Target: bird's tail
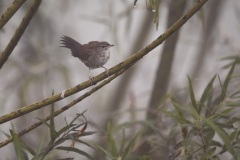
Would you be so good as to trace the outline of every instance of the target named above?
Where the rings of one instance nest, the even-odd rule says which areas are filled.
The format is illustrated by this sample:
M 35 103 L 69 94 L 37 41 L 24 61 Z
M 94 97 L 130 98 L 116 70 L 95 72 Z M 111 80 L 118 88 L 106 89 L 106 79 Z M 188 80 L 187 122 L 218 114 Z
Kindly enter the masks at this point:
M 60 37 L 63 38 L 59 41 L 61 41 L 61 45 L 63 45 L 60 47 L 65 47 L 71 49 L 77 48 L 77 47 L 81 46 L 81 44 L 73 39 L 67 36 Z
M 61 45 L 63 45 L 60 47 L 65 47 L 70 49 L 72 53 L 73 56 L 76 57 L 80 58 L 82 60 L 89 58 L 89 55 L 87 54 L 88 52 L 84 49 L 83 45 L 71 38 L 67 36 L 60 37 L 63 38 L 59 41 L 61 41 Z

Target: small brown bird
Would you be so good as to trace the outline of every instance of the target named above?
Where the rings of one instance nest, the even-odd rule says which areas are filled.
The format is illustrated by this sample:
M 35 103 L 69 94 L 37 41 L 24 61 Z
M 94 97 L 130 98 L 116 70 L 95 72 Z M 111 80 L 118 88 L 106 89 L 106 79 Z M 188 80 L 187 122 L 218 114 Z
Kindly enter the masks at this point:
M 110 57 L 110 53 L 109 48 L 113 46 L 107 42 L 103 41 L 103 42 L 96 41 L 92 41 L 87 44 L 81 44 L 73 39 L 67 36 L 63 36 L 61 40 L 62 47 L 65 47 L 70 49 L 73 56 L 79 58 L 89 69 L 89 75 L 91 80 L 90 71 L 90 70 L 102 67 L 103 68 L 107 71 L 107 75 L 108 73 L 108 69 L 103 66 L 104 65 L 106 64 Z

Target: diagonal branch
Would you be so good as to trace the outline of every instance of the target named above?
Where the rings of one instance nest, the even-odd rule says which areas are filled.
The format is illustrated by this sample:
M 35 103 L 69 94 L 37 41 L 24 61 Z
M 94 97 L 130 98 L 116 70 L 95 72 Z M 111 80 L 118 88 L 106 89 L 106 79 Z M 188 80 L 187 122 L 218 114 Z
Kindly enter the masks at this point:
M 129 68 L 133 65 L 144 56 L 146 55 L 155 48 L 159 45 L 176 31 L 192 17 L 208 0 L 198 0 L 195 4 L 188 12 L 169 28 L 166 32 L 161 35 L 155 40 L 140 51 L 131 56 L 126 60 L 113 67 L 108 71 L 108 75 L 110 76 L 116 73 L 125 68 Z M 0 124 L 1 124 L 16 118 L 43 107 L 56 102 L 62 99 L 61 97 L 61 93 L 59 93 L 55 95 L 43 100 L 27 106 L 25 106 L 15 111 L 1 117 L 0 118 Z M 99 82 L 108 77 L 105 71 L 104 73 L 98 75 L 98 76 L 94 77 L 92 81 L 87 81 L 80 84 L 72 88 L 65 91 L 65 97 L 67 97 L 76 93 L 92 85 L 90 83 L 95 84 Z
M 27 12 L 24 18 L 23 18 L 21 23 L 15 32 L 12 38 L 3 52 L 1 53 L 0 58 L 0 69 L 1 69 L 14 49 L 15 48 L 17 44 L 24 32 L 33 16 L 36 12 L 39 6 L 40 6 L 41 0 L 35 0 L 32 5 Z
M 14 1 L 1 16 L 0 21 L 0 29 L 2 29 L 2 28 L 9 20 L 17 11 L 23 4 L 26 0 L 14 0 Z
M 78 103 L 98 90 L 113 80 L 120 75 L 126 70 L 129 68 L 126 68 L 121 70 L 109 78 L 104 81 L 100 84 L 84 94 L 70 103 L 58 110 L 54 112 L 53 116 L 55 117 L 67 110 L 74 106 L 74 105 Z M 38 127 L 43 124 L 43 122 L 50 120 L 51 116 L 50 114 L 49 116 L 44 119 L 44 120 L 37 122 L 26 128 L 20 132 L 19 131 L 18 136 L 22 136 L 34 129 Z M 11 142 L 13 141 L 12 137 L 11 137 L 6 140 L 0 143 L 0 148 L 6 145 Z

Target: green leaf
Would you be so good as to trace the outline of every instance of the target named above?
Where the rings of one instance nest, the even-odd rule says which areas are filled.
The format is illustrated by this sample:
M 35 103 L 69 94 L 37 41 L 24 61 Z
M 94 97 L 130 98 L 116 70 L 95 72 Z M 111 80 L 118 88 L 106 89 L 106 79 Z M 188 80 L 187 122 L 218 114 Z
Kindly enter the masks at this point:
M 237 62 L 235 63 L 238 64 L 240 63 L 240 57 L 237 56 L 239 55 L 235 55 L 231 56 L 228 56 L 220 59 L 223 60 L 231 60 L 233 61 L 222 67 L 223 68 L 225 69 L 230 67 L 234 64 L 233 63 Z
M 56 130 L 55 129 L 54 114 L 55 110 L 54 112 L 54 102 L 51 106 L 50 121 L 50 126 L 49 124 L 50 131 L 50 135 L 51 139 L 50 143 L 53 144 L 56 139 L 58 135 Z M 54 95 L 54 89 L 52 92 L 52 95 Z
M 207 143 L 211 140 L 212 140 L 215 134 L 214 130 L 210 127 L 206 126 L 208 127 L 206 127 L 202 130 L 202 134 L 204 138 L 204 139 L 206 142 Z
M 215 112 L 214 109 L 215 106 L 213 100 L 213 91 L 212 89 L 209 93 L 207 100 L 205 110 L 206 108 L 205 115 L 204 113 L 205 117 L 209 117 L 211 114 Z
M 5 132 L 0 130 L 0 132 L 8 138 L 11 138 L 11 134 L 10 136 L 9 134 Z
M 209 116 L 209 120 L 215 121 L 214 120 L 222 118 L 222 117 L 227 115 L 227 114 L 231 112 L 236 108 L 228 108 L 224 110 L 220 113 L 213 114 L 210 118 Z
M 60 147 L 56 147 L 56 149 L 61 150 L 63 150 L 69 152 L 74 152 L 84 156 L 88 158 L 89 159 L 94 160 L 94 158 L 92 157 L 87 153 L 83 151 L 76 148 L 71 147 L 67 147 L 61 146 Z
M 119 157 L 119 152 L 118 154 L 117 146 L 113 137 L 113 131 L 111 122 L 108 122 L 107 125 L 107 131 L 108 145 L 108 149 L 113 157 Z
M 228 108 L 222 111 L 222 115 L 226 115 L 230 113 L 231 112 L 237 108 Z
M 48 127 L 50 128 L 50 126 L 45 119 L 35 118 L 37 119 L 43 124 Z
M 201 104 L 204 104 L 208 97 L 211 95 L 213 87 L 213 83 L 216 77 L 216 75 L 214 75 L 214 77 L 210 80 L 208 84 L 204 90 L 204 91 L 202 95 L 200 100 Z
M 223 84 L 221 94 L 219 98 L 219 103 L 221 103 L 225 98 L 227 89 L 233 73 L 237 60 L 238 59 L 236 59 L 231 68 Z
M 78 142 L 87 146 L 93 149 L 95 149 L 93 146 L 88 143 L 83 141 L 79 139 L 74 139 L 74 141 Z
M 68 157 L 69 158 L 57 159 L 58 160 L 74 160 L 74 158 Z
M 185 109 L 188 107 L 185 107 L 178 103 L 174 98 L 170 98 L 171 102 L 173 105 L 179 116 L 183 116 L 184 115 L 183 112 L 187 110 Z
M 84 115 L 84 113 L 88 110 L 84 110 L 81 114 L 77 114 L 77 116 L 67 125 L 71 126 L 79 117 Z
M 121 141 L 119 151 L 120 154 L 124 153 L 125 141 L 126 143 L 125 129 L 122 129 L 122 137 L 120 143 Z
M 86 136 L 92 135 L 98 132 L 94 131 L 88 131 L 83 133 L 82 132 L 81 137 Z
M 219 142 L 214 140 L 210 140 L 210 142 L 208 142 L 208 145 L 213 146 L 220 147 L 224 146 Z
M 28 158 L 27 154 L 24 150 L 22 146 L 21 141 L 18 135 L 16 133 L 15 134 L 13 130 L 10 130 L 10 133 L 13 139 L 13 141 L 15 149 L 16 154 L 19 160 L 28 160 Z
M 189 107 L 189 112 L 192 118 L 194 118 L 195 122 L 200 120 L 200 114 L 199 113 L 194 106 L 190 104 Z
M 236 158 L 236 154 L 232 145 L 231 142 L 230 138 L 224 130 L 216 125 L 214 122 L 204 118 L 203 116 L 203 119 L 206 123 L 207 124 L 212 128 L 214 129 L 214 130 L 219 136 L 223 141 L 226 147 L 230 154 L 232 154 L 233 157 Z
M 231 56 L 227 56 L 220 59 L 221 60 L 231 60 L 235 61 L 236 59 L 236 58 L 240 60 L 238 56 L 237 55 L 233 55 Z
M 132 151 L 134 146 L 136 143 L 136 139 L 139 137 L 140 133 L 140 132 L 134 136 L 130 141 L 128 144 L 126 150 L 125 148 L 125 153 L 123 155 L 123 159 L 122 157 L 123 160 L 127 159 L 127 158 Z
M 143 155 L 139 157 L 135 160 L 150 160 L 150 157 L 146 155 Z
M 230 134 L 230 140 L 233 141 L 235 140 L 235 137 L 236 139 L 239 134 L 239 130 L 236 130 L 234 131 Z
M 97 144 L 94 145 L 103 152 L 105 153 L 103 154 L 106 154 L 110 159 L 114 159 L 110 153 L 105 149 L 99 145 Z
M 181 124 L 185 124 L 192 125 L 194 124 L 190 121 L 184 118 L 186 117 L 178 115 L 173 112 L 168 111 L 164 109 L 159 109 L 161 113 L 162 112 L 164 114 L 168 116 L 177 122 Z
M 186 139 L 184 140 L 179 142 L 174 146 L 177 146 L 177 148 L 181 148 L 182 147 L 187 148 L 187 146 L 191 146 L 195 148 L 199 148 L 202 147 L 202 144 L 200 144 L 197 142 L 192 140 Z
M 210 148 L 207 152 L 207 157 L 211 157 L 214 153 L 216 151 L 216 147 L 214 147 Z
M 197 112 L 198 110 L 198 109 L 195 97 L 193 89 L 192 83 L 189 77 L 190 76 L 186 76 L 188 77 L 189 85 L 189 89 L 191 101 L 192 106 L 194 107 Z
M 29 152 L 30 154 L 35 155 L 36 155 L 36 153 L 32 147 L 28 145 L 23 141 L 20 139 L 21 145 L 21 147 Z
M 71 128 L 77 125 L 78 124 L 73 124 L 65 126 L 58 131 L 57 134 L 59 136 L 65 132 L 69 130 L 71 129 L 69 128 Z
M 138 120 L 134 121 L 131 121 L 123 123 L 114 127 L 114 131 L 121 131 L 122 129 L 131 128 L 135 125 L 140 125 L 148 127 L 151 125 L 151 122 L 147 120 L 144 121 Z
M 237 91 L 236 91 L 229 96 L 229 98 L 239 98 L 240 92 L 240 90 L 239 90 Z
M 42 158 L 40 158 L 41 156 L 41 150 L 43 146 L 46 136 L 45 132 L 42 133 L 44 134 L 42 134 L 40 139 L 39 140 L 40 144 L 39 142 L 38 147 L 36 153 L 32 159 L 33 160 L 38 160 Z
M 231 107 L 240 107 L 240 102 L 226 102 L 225 105 Z

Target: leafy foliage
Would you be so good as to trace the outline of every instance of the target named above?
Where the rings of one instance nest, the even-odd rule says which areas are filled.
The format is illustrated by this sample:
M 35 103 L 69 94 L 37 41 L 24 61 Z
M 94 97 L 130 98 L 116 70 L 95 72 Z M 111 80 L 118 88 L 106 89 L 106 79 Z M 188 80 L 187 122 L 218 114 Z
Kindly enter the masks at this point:
M 82 150 L 75 147 L 75 142 L 81 143 L 83 145 L 93 148 L 92 146 L 85 142 L 81 140 L 79 140 L 80 137 L 92 135 L 95 132 L 87 132 L 85 131 L 87 127 L 87 121 L 84 115 L 85 112 L 78 114 L 77 115 L 70 123 L 58 130 L 56 130 L 55 126 L 54 117 L 53 112 L 54 114 L 54 105 L 52 105 L 51 110 L 51 118 L 49 124 L 43 120 L 39 120 L 42 121 L 45 125 L 45 126 L 49 128 L 50 136 L 50 141 L 49 141 L 47 146 L 37 151 L 34 151 L 31 146 L 28 145 L 20 139 L 18 135 L 12 131 L 10 131 L 13 138 L 15 149 L 18 158 L 22 160 L 26 160 L 29 159 L 28 154 L 27 156 L 28 151 L 32 155 L 32 159 L 35 160 L 44 159 L 51 151 L 55 149 L 57 150 L 61 150 L 69 152 L 74 152 L 78 154 L 88 158 L 89 159 L 93 159 L 87 152 L 83 151 Z M 77 125 L 76 121 L 79 117 L 83 117 L 85 120 L 85 122 Z M 71 145 L 69 146 L 65 146 L 61 145 L 66 141 L 70 141 L 68 140 L 72 141 Z M 82 128 L 79 130 L 77 129 Z M 70 156 L 69 159 L 71 159 Z
M 130 136 L 126 136 L 125 129 L 128 127 L 132 127 L 137 124 L 138 124 L 138 122 L 129 124 L 130 123 L 124 123 L 120 125 L 115 127 L 114 128 L 111 122 L 108 122 L 107 125 L 107 148 L 104 148 L 96 144 L 95 144 L 97 148 L 99 148 L 109 159 L 124 160 L 144 160 L 148 159 L 148 157 L 144 155 L 138 155 L 140 156 L 134 155 L 134 149 L 136 146 L 139 138 L 141 134 L 141 132 L 139 132 L 135 134 Z M 119 133 L 117 132 L 122 131 L 122 136 L 118 135 Z M 121 126 L 123 127 L 119 127 L 119 126 Z
M 221 155 L 227 152 L 231 154 L 234 159 L 239 159 L 240 155 L 238 154 L 239 150 L 239 128 L 234 126 L 238 120 L 239 122 L 239 116 L 236 112 L 239 106 L 240 99 L 239 98 L 239 88 L 236 87 L 236 91 L 232 91 L 234 92 L 228 96 L 228 88 L 230 83 L 233 78 L 233 73 L 237 60 L 232 64 L 232 65 L 228 74 L 223 83 L 220 82 L 221 90 L 220 94 L 216 96 L 213 89 L 213 84 L 216 78 L 216 75 L 210 80 L 203 92 L 201 97 L 199 101 L 196 100 L 192 83 L 189 77 L 188 78 L 189 82 L 190 104 L 186 105 L 180 104 L 176 99 L 172 98 L 170 99 L 174 109 L 173 111 L 169 111 L 165 109 L 160 109 L 161 112 L 175 120 L 181 131 L 182 138 L 179 141 L 174 147 L 175 153 L 171 158 L 192 159 L 220 159 Z

